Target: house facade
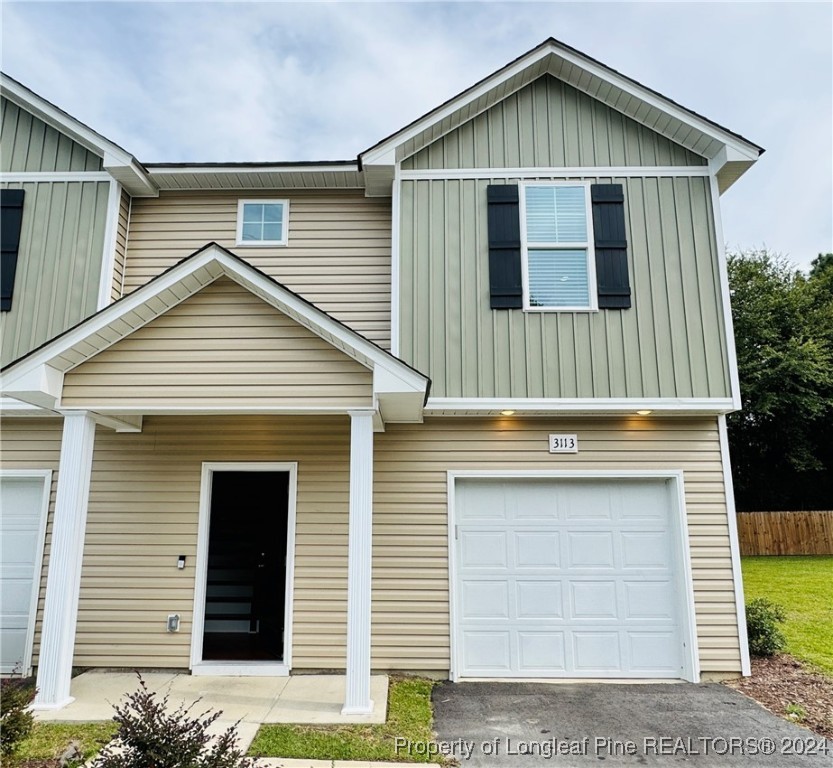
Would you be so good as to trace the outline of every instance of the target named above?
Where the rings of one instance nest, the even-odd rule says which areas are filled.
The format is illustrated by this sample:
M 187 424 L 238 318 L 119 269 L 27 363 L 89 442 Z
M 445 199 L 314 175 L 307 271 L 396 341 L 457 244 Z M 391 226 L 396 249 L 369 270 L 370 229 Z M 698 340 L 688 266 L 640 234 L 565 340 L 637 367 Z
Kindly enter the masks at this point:
M 370 711 L 370 670 L 396 670 L 449 678 L 721 679 L 749 672 L 725 416 L 740 405 L 718 198 L 763 152 L 758 146 L 557 41 L 549 40 L 350 161 L 322 163 L 144 164 L 8 77 L 3 79 L 2 158 L 3 256 L 2 484 L 4 555 L 4 670 L 37 668 L 39 707 L 61 707 L 70 700 L 71 667 L 190 669 L 193 674 L 274 675 L 345 670 L 345 712 Z

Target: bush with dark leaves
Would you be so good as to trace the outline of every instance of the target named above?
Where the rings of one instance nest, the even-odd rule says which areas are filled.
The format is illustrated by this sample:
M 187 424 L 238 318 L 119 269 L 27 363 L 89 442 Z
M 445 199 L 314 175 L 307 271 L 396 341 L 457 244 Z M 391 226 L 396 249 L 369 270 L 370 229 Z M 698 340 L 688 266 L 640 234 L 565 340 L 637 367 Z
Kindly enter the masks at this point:
M 127 695 L 122 703 L 114 707 L 116 712 L 113 719 L 120 725 L 115 740 L 105 747 L 92 764 L 93 768 L 253 768 L 253 761 L 246 758 L 238 747 L 236 723 L 214 739 L 208 735 L 208 727 L 221 716 L 222 711 L 207 711 L 197 715 L 191 714 L 199 700 L 187 707 L 181 704 L 175 709 L 168 709 L 168 694 L 160 700 L 155 692 L 149 690 L 139 674 L 139 690 Z
M 757 598 L 748 602 L 746 606 L 746 616 L 749 650 L 752 655 L 761 657 L 774 655 L 783 649 L 786 643 L 784 636 L 778 625 L 785 621 L 786 617 L 783 607 L 764 598 Z
M 20 743 L 28 736 L 32 729 L 34 720 L 30 707 L 37 691 L 33 678 L 15 678 L 1 679 L 0 684 L 0 754 L 8 757 L 16 751 Z

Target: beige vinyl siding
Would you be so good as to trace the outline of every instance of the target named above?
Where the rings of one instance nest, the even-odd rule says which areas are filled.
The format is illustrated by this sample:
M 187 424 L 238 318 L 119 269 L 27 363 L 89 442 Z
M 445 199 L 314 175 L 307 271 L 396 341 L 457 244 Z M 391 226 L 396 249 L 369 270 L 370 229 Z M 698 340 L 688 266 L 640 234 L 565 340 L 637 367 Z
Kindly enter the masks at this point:
M 0 172 L 57 172 L 102 171 L 102 159 L 20 107 L 5 98 L 0 98 Z
M 295 633 L 294 652 L 296 669 L 318 665 L 320 660 L 310 656 L 307 639 L 317 631 L 343 648 L 346 611 L 347 555 L 347 526 L 350 426 L 348 417 L 304 417 L 225 416 L 213 417 L 145 417 L 142 434 L 119 434 L 103 429 L 97 430 L 84 556 L 74 664 L 81 666 L 188 668 L 192 625 L 201 470 L 202 462 L 297 461 L 296 578 L 294 612 Z M 171 612 L 182 615 L 181 632 L 172 634 L 165 631 L 165 617 Z M 185 570 L 176 570 L 177 557 L 183 553 L 187 557 Z
M 158 198 L 135 199 L 132 205 L 124 290 L 128 293 L 211 241 L 217 242 L 364 336 L 386 348 L 390 345 L 390 292 L 391 204 L 389 199 L 366 198 L 362 190 L 292 191 L 261 192 L 162 192 Z M 287 247 L 236 246 L 236 227 L 238 200 L 258 197 L 290 199 Z
M 402 169 L 533 167 L 642 166 L 705 166 L 707 160 L 550 75 L 545 75 L 402 161 Z
M 246 405 L 345 407 L 371 406 L 372 402 L 372 372 L 228 278 L 221 278 L 65 375 L 62 404 L 66 406 L 119 406 L 206 405 L 235 407 Z
M 116 232 L 115 251 L 113 275 L 113 282 L 111 292 L 111 301 L 115 301 L 121 297 L 124 280 L 124 271 L 127 248 L 131 198 L 126 191 L 122 189 L 119 202 L 119 209 Z
M 345 417 L 146 417 L 141 434 L 118 434 L 101 428 L 97 432 L 82 580 L 75 665 L 187 667 L 190 645 L 201 465 L 205 461 L 299 461 L 298 478 L 293 644 L 294 670 L 343 668 L 345 656 L 349 469 L 349 420 Z M 705 674 L 737 674 L 740 666 L 727 517 L 717 424 L 714 418 L 636 418 L 528 419 L 430 418 L 422 425 L 388 425 L 385 433 L 375 434 L 373 560 L 373 668 L 448 673 L 449 661 L 447 470 L 578 469 L 683 469 L 701 665 Z M 581 452 L 554 456 L 548 453 L 548 432 L 576 432 Z M 180 612 L 184 624 L 177 635 L 164 632 L 166 614 Z M 177 555 L 187 555 L 186 570 L 176 570 Z
M 109 182 L 76 182 L 0 183 L 2 189 L 24 189 L 23 219 L 11 311 L 0 313 L 0 362 L 3 366 L 96 312 L 106 223 Z
M 729 397 L 730 386 L 709 183 L 705 177 L 653 178 L 596 178 L 593 183 L 619 183 L 624 187 L 632 309 L 591 312 L 530 312 L 490 309 L 486 187 L 491 183 L 506 183 L 514 180 L 407 180 L 402 182 L 400 262 L 400 357 L 431 377 L 433 397 L 519 397 L 580 398 Z
M 44 555 L 42 563 L 33 654 L 33 665 L 37 667 L 39 651 L 42 619 L 48 569 L 50 545 L 52 536 L 54 503 L 57 486 L 63 423 L 61 419 L 45 418 L 3 418 L 0 422 L 0 470 L 53 470 L 46 533 Z

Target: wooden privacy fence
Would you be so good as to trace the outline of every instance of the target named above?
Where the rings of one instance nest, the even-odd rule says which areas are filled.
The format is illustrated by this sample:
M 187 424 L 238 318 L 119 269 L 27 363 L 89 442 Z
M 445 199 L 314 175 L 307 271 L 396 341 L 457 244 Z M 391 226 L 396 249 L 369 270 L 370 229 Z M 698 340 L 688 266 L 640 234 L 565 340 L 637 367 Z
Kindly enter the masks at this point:
M 833 555 L 833 511 L 785 511 L 781 512 L 737 512 L 738 530 L 741 555 Z

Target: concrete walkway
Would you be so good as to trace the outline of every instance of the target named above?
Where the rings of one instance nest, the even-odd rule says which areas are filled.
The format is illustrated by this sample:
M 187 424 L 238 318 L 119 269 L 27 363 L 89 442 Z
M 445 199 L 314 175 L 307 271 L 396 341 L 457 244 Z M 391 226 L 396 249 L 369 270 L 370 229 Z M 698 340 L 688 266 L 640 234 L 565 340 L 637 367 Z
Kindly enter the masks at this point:
M 211 733 L 220 733 L 239 721 L 237 728 L 241 747 L 247 750 L 262 723 L 324 724 L 384 723 L 386 718 L 388 677 L 381 675 L 371 677 L 371 694 L 375 710 L 370 715 L 346 716 L 340 714 L 346 678 L 339 675 L 298 675 L 280 678 L 268 677 L 215 677 L 155 672 L 149 672 L 142 675 L 149 689 L 158 693 L 160 698 L 168 693 L 170 706 L 189 705 L 200 699 L 193 712 L 199 714 L 209 709 L 223 713 L 211 728 Z M 135 673 L 90 671 L 73 679 L 71 689 L 75 701 L 60 710 L 35 712 L 35 718 L 41 721 L 68 722 L 111 720 L 113 714 L 113 706 L 139 687 Z M 298 766 L 315 765 L 307 761 L 301 761 Z M 328 768 L 332 765 L 331 761 L 324 761 Z

